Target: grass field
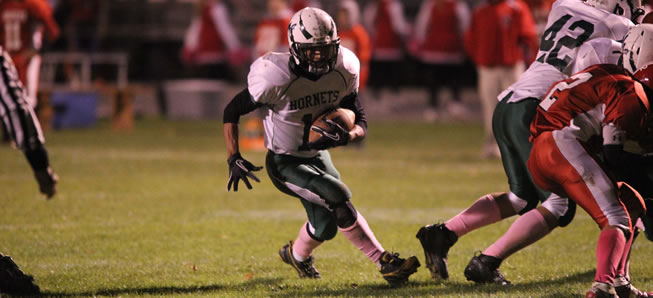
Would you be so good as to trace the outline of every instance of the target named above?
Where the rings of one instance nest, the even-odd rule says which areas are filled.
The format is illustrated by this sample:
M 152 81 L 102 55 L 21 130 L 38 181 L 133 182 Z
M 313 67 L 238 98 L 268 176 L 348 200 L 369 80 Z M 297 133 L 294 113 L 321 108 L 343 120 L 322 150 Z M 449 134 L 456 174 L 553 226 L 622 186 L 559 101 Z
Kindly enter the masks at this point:
M 277 252 L 282 245 L 295 238 L 305 215 L 300 203 L 276 190 L 263 170 L 258 176 L 263 180 L 249 192 L 243 185 L 238 193 L 225 192 L 228 172 L 220 122 L 174 122 L 148 120 L 138 122 L 135 131 L 128 133 L 113 133 L 105 123 L 93 129 L 52 132 L 47 135 L 51 160 L 61 179 L 57 197 L 49 202 L 38 194 L 36 183 L 22 154 L 3 145 L 0 151 L 0 251 L 13 257 L 23 270 L 33 275 L 45 294 L 55 296 L 255 296 L 429 296 L 571 297 L 583 295 L 593 280 L 595 261 L 594 254 L 598 230 L 593 221 L 580 208 L 574 222 L 568 228 L 555 230 L 549 237 L 509 258 L 502 266 L 503 274 L 515 284 L 509 287 L 479 286 L 465 280 L 462 271 L 475 251 L 484 249 L 507 229 L 512 219 L 473 232 L 460 239 L 450 253 L 450 280 L 440 284 L 434 283 L 424 265 L 412 276 L 408 285 L 398 289 L 389 288 L 372 263 L 340 235 L 323 245 L 315 252 L 316 266 L 324 277 L 319 280 L 300 280 L 293 269 L 280 261 Z M 377 237 L 387 250 L 399 251 L 403 256 L 416 255 L 424 263 L 423 252 L 415 235 L 420 226 L 448 219 L 486 193 L 507 190 L 506 179 L 499 161 L 479 159 L 481 127 L 474 124 L 429 124 L 386 122 L 373 122 L 364 149 L 332 150 L 332 157 L 345 182 L 353 192 L 353 203 L 365 215 Z M 632 272 L 634 284 L 640 288 L 653 289 L 653 245 L 642 236 L 634 246 Z M 265 160 L 263 152 L 243 152 L 244 157 L 261 166 Z

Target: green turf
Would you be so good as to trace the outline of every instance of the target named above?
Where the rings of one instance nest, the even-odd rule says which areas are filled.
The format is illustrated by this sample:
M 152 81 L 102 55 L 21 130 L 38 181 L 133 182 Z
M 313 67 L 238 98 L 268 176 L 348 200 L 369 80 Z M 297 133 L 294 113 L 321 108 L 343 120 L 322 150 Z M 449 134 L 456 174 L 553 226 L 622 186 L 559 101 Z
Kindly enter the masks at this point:
M 49 202 L 37 193 L 36 183 L 22 154 L 5 146 L 0 148 L 0 251 L 12 256 L 25 271 L 33 275 L 44 293 L 55 296 L 131 295 L 200 296 L 447 296 L 571 297 L 584 294 L 593 279 L 595 264 L 594 253 L 598 231 L 593 221 L 581 209 L 570 227 L 557 230 L 539 243 L 513 256 L 502 264 L 503 274 L 516 285 L 509 287 L 479 286 L 466 281 L 461 273 L 474 252 L 485 248 L 503 233 L 512 221 L 503 222 L 473 232 L 460 239 L 450 253 L 450 280 L 439 285 L 433 282 L 423 265 L 404 288 L 392 289 L 386 286 L 375 266 L 340 235 L 315 251 L 316 265 L 324 278 L 320 280 L 300 280 L 292 269 L 279 260 L 277 250 L 289 240 L 294 239 L 306 216 L 298 200 L 282 194 L 273 187 L 264 171 L 258 175 L 263 181 L 248 192 L 243 185 L 238 193 L 226 193 L 227 171 L 220 122 L 174 122 L 150 120 L 138 122 L 132 133 L 113 133 L 104 122 L 98 128 L 50 132 L 47 136 L 52 163 L 60 176 L 59 195 Z M 499 162 L 480 159 L 481 127 L 473 124 L 431 124 L 372 122 L 368 139 L 363 149 L 332 150 L 332 157 L 345 182 L 353 192 L 353 203 L 366 217 L 377 237 L 386 249 L 400 252 L 403 256 L 416 255 L 423 264 L 424 256 L 415 234 L 420 226 L 448 219 L 486 193 L 506 190 L 506 180 Z M 634 283 L 645 290 L 653 288 L 651 276 L 653 245 L 641 236 L 634 249 L 632 270 Z M 263 152 L 243 152 L 244 156 L 255 164 L 263 165 Z

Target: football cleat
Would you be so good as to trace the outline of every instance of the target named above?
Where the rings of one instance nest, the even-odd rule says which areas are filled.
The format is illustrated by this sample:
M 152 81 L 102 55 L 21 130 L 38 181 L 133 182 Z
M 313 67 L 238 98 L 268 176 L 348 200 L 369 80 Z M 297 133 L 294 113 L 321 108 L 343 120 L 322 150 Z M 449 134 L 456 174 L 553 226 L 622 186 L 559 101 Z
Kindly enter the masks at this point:
M 615 278 L 614 282 L 614 286 L 616 293 L 619 298 L 642 298 L 653 297 L 653 292 L 649 292 L 641 291 L 634 287 L 630 282 L 625 276 L 620 275 Z
M 293 242 L 291 241 L 279 250 L 279 255 L 282 261 L 287 264 L 291 265 L 298 273 L 300 278 L 321 278 L 320 274 L 314 266 L 313 263 L 313 257 L 311 256 L 303 262 L 297 261 L 293 256 L 292 252 L 292 248 Z
M 586 293 L 585 297 L 588 298 L 618 298 L 614 286 L 609 284 L 598 282 L 593 282 L 591 289 Z
M 11 257 L 0 254 L 0 293 L 3 293 L 15 295 L 35 295 L 40 293 L 39 287 L 34 282 L 33 277 L 24 273 L 11 258 Z
M 432 278 L 436 280 L 445 280 L 449 278 L 447 258 L 449 249 L 457 241 L 457 237 L 455 233 L 446 228 L 445 224 L 437 224 L 435 225 L 428 225 L 420 228 L 416 236 L 419 239 L 424 251 L 427 267 L 431 273 Z
M 488 255 L 480 254 L 471 259 L 464 271 L 464 274 L 468 281 L 473 281 L 477 283 L 492 283 L 504 286 L 512 284 L 501 274 L 498 268 L 500 265 L 502 260 Z
M 398 253 L 392 253 L 385 251 L 381 256 L 380 261 L 381 267 L 380 272 L 385 280 L 393 287 L 402 286 L 408 281 L 409 276 L 416 272 L 420 264 L 416 256 L 412 256 L 406 259 L 400 258 Z

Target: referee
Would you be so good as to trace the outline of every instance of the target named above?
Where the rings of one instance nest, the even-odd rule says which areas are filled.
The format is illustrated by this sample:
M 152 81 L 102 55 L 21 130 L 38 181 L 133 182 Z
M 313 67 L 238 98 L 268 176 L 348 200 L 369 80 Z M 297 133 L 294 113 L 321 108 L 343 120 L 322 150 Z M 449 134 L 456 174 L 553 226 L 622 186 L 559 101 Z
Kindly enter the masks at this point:
M 35 177 L 39 185 L 40 192 L 49 199 L 53 197 L 56 192 L 57 176 L 50 167 L 47 152 L 44 145 L 44 137 L 34 112 L 26 100 L 27 95 L 23 86 L 19 79 L 14 63 L 7 52 L 0 45 L 0 120 L 8 136 L 25 155 L 34 172 Z M 33 277 L 22 272 L 11 258 L 0 253 L 0 297 L 2 293 L 15 294 L 39 294 L 39 287 L 34 282 Z
M 39 185 L 40 192 L 45 195 L 48 199 L 52 198 L 56 192 L 57 176 L 50 167 L 47 151 L 44 145 L 45 140 L 37 118 L 33 110 L 27 102 L 26 98 L 27 94 L 19 78 L 14 64 L 8 53 L 0 46 L 0 121 L 2 122 L 9 137 L 25 155 L 34 172 L 35 177 Z

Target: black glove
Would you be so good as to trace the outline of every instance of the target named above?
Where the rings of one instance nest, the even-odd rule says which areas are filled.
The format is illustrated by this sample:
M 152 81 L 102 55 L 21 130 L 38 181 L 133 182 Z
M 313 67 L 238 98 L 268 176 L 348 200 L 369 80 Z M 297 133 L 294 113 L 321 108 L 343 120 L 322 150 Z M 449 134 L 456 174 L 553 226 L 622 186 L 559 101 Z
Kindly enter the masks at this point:
M 332 120 L 325 120 L 325 122 L 328 127 L 327 130 L 315 125 L 310 126 L 312 130 L 320 134 L 321 136 L 318 140 L 308 143 L 309 149 L 316 150 L 323 150 L 334 147 L 347 145 L 350 137 L 350 133 L 337 123 Z
M 52 169 L 48 167 L 48 168 L 41 170 L 36 170 L 34 173 L 36 179 L 39 185 L 40 192 L 45 195 L 47 199 L 52 198 L 56 192 L 56 185 L 58 181 L 58 176 L 54 173 Z
M 255 166 L 247 160 L 243 159 L 240 153 L 236 153 L 228 158 L 229 172 L 229 177 L 227 189 L 228 192 L 231 188 L 233 182 L 233 192 L 238 191 L 238 183 L 241 178 L 249 190 L 253 188 L 247 178 L 248 176 L 257 182 L 261 181 L 251 172 L 260 170 L 264 167 L 259 167 Z

